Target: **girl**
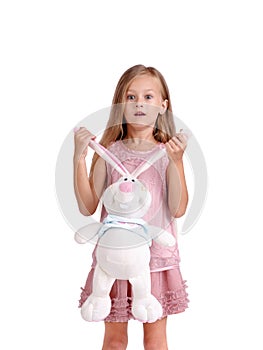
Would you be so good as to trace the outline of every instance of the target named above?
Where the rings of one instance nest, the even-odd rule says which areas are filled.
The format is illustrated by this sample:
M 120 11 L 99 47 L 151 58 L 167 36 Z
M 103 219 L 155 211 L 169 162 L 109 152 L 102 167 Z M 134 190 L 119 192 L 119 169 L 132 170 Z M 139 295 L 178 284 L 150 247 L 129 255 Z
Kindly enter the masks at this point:
M 154 68 L 137 65 L 127 70 L 121 77 L 117 85 L 113 99 L 111 112 L 107 126 L 100 143 L 117 156 L 127 169 L 131 172 L 142 162 L 148 159 L 158 147 L 166 147 L 167 156 L 160 159 L 139 177 L 144 182 L 152 195 L 152 205 L 143 219 L 150 224 L 163 227 L 176 236 L 175 218 L 179 218 L 185 213 L 188 201 L 188 195 L 183 166 L 183 155 L 187 142 L 185 135 L 181 133 L 176 133 L 173 118 L 169 92 L 166 82 L 160 72 Z M 151 272 L 152 294 L 161 302 L 163 309 L 163 318 L 153 323 L 144 323 L 144 349 L 168 350 L 166 332 L 167 315 L 183 312 L 187 307 L 187 294 L 185 290 L 186 286 L 180 272 L 178 247 L 164 247 L 153 242 L 151 248 Z M 84 215 L 91 215 L 95 212 L 104 189 L 117 180 L 120 175 L 98 155 L 94 155 L 89 176 L 87 174 L 85 158 L 89 141 L 95 137 L 86 128 L 81 127 L 75 134 L 74 171 L 74 180 L 75 192 L 80 212 Z M 116 349 L 120 350 L 126 349 L 128 342 L 127 330 L 128 320 L 132 318 L 131 311 L 131 287 L 128 281 L 118 280 L 114 283 L 111 292 L 112 306 L 110 315 L 105 319 L 105 332 L 102 350 Z M 93 264 L 81 295 L 80 308 L 91 293 L 94 268 L 96 261 L 93 253 Z M 105 210 L 102 209 L 101 220 L 106 216 Z

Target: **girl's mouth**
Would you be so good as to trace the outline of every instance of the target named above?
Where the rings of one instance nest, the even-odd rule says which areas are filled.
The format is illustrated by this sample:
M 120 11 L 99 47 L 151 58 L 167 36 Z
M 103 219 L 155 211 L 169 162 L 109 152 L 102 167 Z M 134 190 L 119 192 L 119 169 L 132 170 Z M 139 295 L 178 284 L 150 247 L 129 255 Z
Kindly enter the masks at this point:
M 133 115 L 138 116 L 145 116 L 145 113 L 144 113 L 140 111 L 137 112 Z

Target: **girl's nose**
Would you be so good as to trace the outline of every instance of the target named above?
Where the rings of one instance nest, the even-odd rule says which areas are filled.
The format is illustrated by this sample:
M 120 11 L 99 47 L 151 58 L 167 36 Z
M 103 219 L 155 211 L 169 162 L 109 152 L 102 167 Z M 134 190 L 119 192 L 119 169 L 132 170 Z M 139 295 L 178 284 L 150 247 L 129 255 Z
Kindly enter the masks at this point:
M 129 193 L 133 192 L 133 183 L 128 181 L 127 182 L 123 182 L 119 185 L 119 189 L 120 191 L 125 193 Z
M 136 102 L 136 107 L 143 107 L 143 100 L 138 98 Z
M 135 103 L 136 101 L 136 107 L 143 107 L 143 103 L 144 101 L 142 96 L 137 96 Z

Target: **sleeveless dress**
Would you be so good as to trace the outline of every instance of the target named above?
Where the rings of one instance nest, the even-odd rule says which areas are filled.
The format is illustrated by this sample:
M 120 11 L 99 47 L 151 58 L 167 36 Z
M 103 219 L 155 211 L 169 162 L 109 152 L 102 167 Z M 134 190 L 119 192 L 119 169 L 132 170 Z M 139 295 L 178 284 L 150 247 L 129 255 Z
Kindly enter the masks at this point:
M 151 254 L 150 268 L 151 270 L 151 293 L 158 299 L 162 306 L 163 310 L 163 317 L 185 311 L 188 306 L 188 302 L 186 290 L 186 282 L 182 278 L 179 265 L 180 260 L 177 242 L 174 247 L 165 247 L 156 243 L 154 239 L 150 248 Z M 161 227 L 170 232 L 176 237 L 176 221 L 171 215 L 168 207 L 166 177 L 166 169 L 169 161 L 166 155 L 150 166 L 145 172 L 138 176 L 138 179 L 146 185 L 152 196 L 152 202 L 147 214 L 142 218 L 150 225 Z M 105 320 L 107 322 L 126 322 L 134 317 L 131 314 L 132 290 L 129 281 L 123 280 L 116 280 L 112 287 L 110 294 L 112 305 L 111 311 Z M 165 147 L 161 142 L 148 151 L 141 151 L 130 149 L 121 141 L 117 141 L 108 148 L 122 163 L 131 174 L 141 163 L 146 161 L 160 148 Z M 95 248 L 93 254 L 93 262 L 84 287 L 82 291 L 79 303 L 80 308 L 91 293 L 94 270 L 96 265 Z M 106 163 L 107 171 L 107 186 L 115 182 L 119 179 L 120 175 L 112 166 Z M 101 222 L 107 215 L 106 210 L 102 207 Z

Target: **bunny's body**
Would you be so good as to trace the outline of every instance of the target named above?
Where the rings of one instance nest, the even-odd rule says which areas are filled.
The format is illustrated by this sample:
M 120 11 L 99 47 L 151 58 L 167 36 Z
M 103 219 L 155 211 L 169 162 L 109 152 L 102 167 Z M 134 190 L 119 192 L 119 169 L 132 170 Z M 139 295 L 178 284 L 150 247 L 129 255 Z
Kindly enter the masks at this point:
M 151 203 L 151 196 L 144 184 L 137 179 L 138 175 L 152 164 L 144 164 L 135 173 L 131 174 L 120 164 L 116 165 L 116 161 L 111 154 L 100 146 L 92 142 L 95 149 L 102 157 L 108 161 L 109 157 L 117 170 L 123 175 L 118 181 L 107 188 L 101 198 L 108 215 L 102 223 L 94 223 L 83 227 L 76 233 L 75 238 L 78 243 L 84 243 L 92 240 L 97 243 L 96 255 L 97 263 L 94 274 L 92 293 L 81 307 L 82 318 L 88 321 L 97 321 L 105 319 L 110 312 L 111 302 L 109 295 L 112 285 L 116 279 L 129 280 L 133 288 L 132 312 L 134 317 L 143 322 L 154 322 L 162 316 L 162 308 L 160 303 L 151 293 L 150 266 L 150 252 L 149 248 L 153 238 L 159 243 L 168 246 L 172 246 L 176 243 L 174 237 L 168 232 L 160 228 L 148 225 L 142 218 L 147 212 Z M 160 158 L 163 154 L 159 154 L 157 158 L 153 159 L 150 163 Z

